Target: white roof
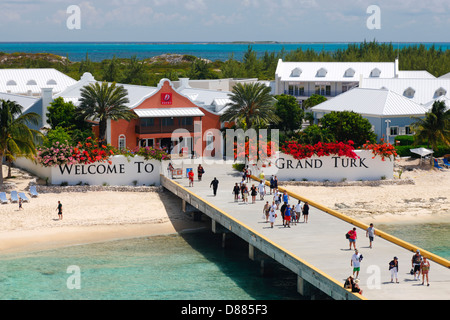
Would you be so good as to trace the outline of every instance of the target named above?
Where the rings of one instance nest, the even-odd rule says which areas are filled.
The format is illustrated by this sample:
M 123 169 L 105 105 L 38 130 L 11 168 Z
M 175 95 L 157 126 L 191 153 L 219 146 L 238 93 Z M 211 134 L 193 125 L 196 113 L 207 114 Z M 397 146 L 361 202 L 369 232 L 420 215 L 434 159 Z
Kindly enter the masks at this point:
M 150 117 L 154 118 L 161 117 L 185 117 L 206 116 L 199 108 L 151 108 L 149 109 L 134 109 L 134 111 L 138 116 L 140 118 Z
M 336 111 L 351 111 L 368 116 L 399 116 L 424 115 L 428 109 L 392 91 L 381 89 L 371 89 L 355 88 L 350 90 L 324 102 L 312 108 L 312 111 L 317 112 L 323 111 L 327 112 Z
M 218 103 L 222 104 L 223 102 L 228 100 L 231 92 L 225 91 L 220 91 L 205 89 L 192 88 L 184 87 L 180 87 L 177 92 L 187 97 L 195 104 L 199 106 L 207 109 L 215 113 L 220 113 L 224 110 L 216 107 Z
M 78 82 L 67 88 L 62 92 L 54 96 L 54 98 L 61 97 L 67 102 L 72 101 L 75 105 L 79 105 L 80 91 L 83 87 L 92 83 L 100 82 L 95 80 L 93 76 L 89 73 L 85 73 Z M 141 103 L 148 97 L 157 91 L 157 88 L 153 87 L 133 85 L 123 84 L 116 84 L 124 87 L 128 92 L 127 98 L 129 99 L 129 103 L 126 105 L 130 108 L 133 108 L 137 106 Z
M 446 74 L 445 74 L 438 78 L 445 78 L 443 79 L 447 78 L 450 78 L 450 72 Z
M 358 82 L 361 75 L 366 78 L 372 77 L 391 78 L 395 77 L 395 62 L 385 62 L 284 62 L 280 59 L 277 66 L 276 75 L 282 81 L 303 82 L 301 81 L 310 82 L 327 82 L 331 81 L 342 82 Z
M 52 68 L 44 68 L 42 69 L 0 69 L 0 92 L 27 95 L 31 94 L 34 95 L 41 95 L 41 88 L 52 88 L 54 93 L 58 93 L 64 90 L 68 87 L 76 83 L 77 81 L 57 70 Z
M 381 88 L 390 90 L 400 95 L 408 97 L 416 103 L 422 104 L 426 104 L 435 99 L 441 96 L 450 96 L 450 79 L 441 78 L 427 79 L 406 79 L 394 78 L 392 79 L 364 79 L 360 84 L 360 88 L 382 89 Z M 408 96 L 408 91 L 409 91 L 414 95 Z
M 31 97 L 27 96 L 4 93 L 0 93 L 0 99 L 3 100 L 7 101 L 8 100 L 13 101 L 22 106 L 22 111 L 24 114 L 24 112 L 38 101 L 38 97 Z
M 410 78 L 421 79 L 435 79 L 436 77 L 427 71 L 423 70 L 421 71 L 398 71 L 398 78 L 407 78 L 412 79 Z

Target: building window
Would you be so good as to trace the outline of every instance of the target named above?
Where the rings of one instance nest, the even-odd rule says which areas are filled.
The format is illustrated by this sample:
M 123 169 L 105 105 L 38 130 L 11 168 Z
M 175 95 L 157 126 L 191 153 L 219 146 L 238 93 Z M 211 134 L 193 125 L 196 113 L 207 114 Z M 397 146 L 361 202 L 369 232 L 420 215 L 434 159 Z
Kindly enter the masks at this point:
M 191 117 L 182 117 L 184 118 L 179 118 L 179 125 L 187 126 L 188 125 L 192 125 L 193 123 L 193 118 Z
M 118 148 L 121 149 L 125 149 L 126 147 L 126 136 L 124 135 L 120 135 L 118 141 Z
M 210 151 L 214 149 L 214 136 L 212 132 L 208 132 L 206 136 L 206 150 Z
M 445 96 L 447 92 L 445 89 L 441 87 L 441 88 L 438 89 L 435 93 L 435 98 L 443 96 Z
M 408 135 L 412 135 L 413 133 L 410 126 L 405 126 L 405 134 Z
M 154 126 L 154 118 L 142 118 L 140 121 L 141 126 L 144 127 L 150 127 Z
M 380 77 L 381 72 L 382 71 L 377 68 L 376 68 L 372 70 L 370 76 L 371 77 Z
M 327 74 L 327 70 L 324 68 L 322 68 L 318 70 L 316 76 L 319 77 L 325 77 Z
M 394 126 L 390 127 L 390 135 L 393 136 L 397 136 L 399 131 L 399 127 L 397 126 Z
M 291 77 L 300 77 L 300 76 L 302 72 L 303 71 L 299 68 L 294 68 L 296 69 L 293 69 L 291 73 Z
M 415 90 L 412 88 L 411 87 L 407 88 L 404 92 L 404 96 L 409 98 L 413 98 L 415 94 Z
M 351 68 L 350 68 L 346 70 L 344 76 L 345 77 L 353 77 L 355 73 L 355 70 Z
M 331 94 L 331 86 L 329 85 L 327 85 L 325 89 L 326 90 L 325 93 L 326 96 L 330 96 Z
M 174 119 L 172 118 L 161 118 L 162 127 L 163 126 L 173 126 L 174 124 Z

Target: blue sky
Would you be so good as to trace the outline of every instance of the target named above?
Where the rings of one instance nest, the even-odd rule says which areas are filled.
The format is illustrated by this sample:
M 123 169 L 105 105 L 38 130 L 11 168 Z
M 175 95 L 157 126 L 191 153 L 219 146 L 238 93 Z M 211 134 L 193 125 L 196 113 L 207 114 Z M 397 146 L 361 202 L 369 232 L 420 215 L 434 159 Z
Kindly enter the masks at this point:
M 391 42 L 450 42 L 450 0 L 381 0 L 377 1 L 353 0 L 145 0 L 0 0 L 0 41 L 193 41 L 269 41 L 292 42 L 359 42 L 365 39 Z M 80 8 L 81 29 L 69 30 L 66 23 L 70 16 L 67 12 L 67 8 L 73 4 Z M 380 29 L 371 30 L 367 28 L 366 22 L 371 15 L 366 12 L 369 5 L 377 5 L 380 9 Z

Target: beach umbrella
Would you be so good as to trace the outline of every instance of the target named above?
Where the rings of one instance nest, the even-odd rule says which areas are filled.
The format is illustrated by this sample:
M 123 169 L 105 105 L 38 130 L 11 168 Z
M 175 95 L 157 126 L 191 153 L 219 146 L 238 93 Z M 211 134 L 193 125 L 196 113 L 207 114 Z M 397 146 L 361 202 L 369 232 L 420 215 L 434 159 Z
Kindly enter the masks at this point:
M 435 152 L 432 150 L 421 147 L 422 148 L 410 149 L 410 152 L 417 154 L 419 154 L 421 157 L 421 163 L 423 157 L 431 154 Z

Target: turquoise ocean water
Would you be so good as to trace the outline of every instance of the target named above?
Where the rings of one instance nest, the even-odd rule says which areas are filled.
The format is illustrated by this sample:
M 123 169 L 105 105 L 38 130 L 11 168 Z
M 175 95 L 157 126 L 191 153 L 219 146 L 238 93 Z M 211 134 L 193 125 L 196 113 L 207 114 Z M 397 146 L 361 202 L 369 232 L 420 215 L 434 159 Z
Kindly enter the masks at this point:
M 224 250 L 221 246 L 221 238 L 208 231 L 179 235 L 157 236 L 152 237 L 67 247 L 54 250 L 0 256 L 0 300 L 7 300 L 140 300 L 289 300 L 302 298 L 296 291 L 296 276 L 286 269 L 274 263 L 267 276 L 261 276 L 259 263 L 249 260 L 247 247 L 238 239 L 227 239 L 227 246 Z M 76 274 L 70 269 L 67 274 L 69 266 L 78 266 L 80 277 L 80 289 L 68 289 L 67 282 L 74 283 L 70 277 Z
M 11 53 L 17 52 L 34 53 L 51 53 L 63 56 L 68 56 L 71 61 L 80 61 L 85 58 L 87 52 L 91 61 L 101 61 L 105 59 L 111 59 L 115 54 L 117 58 L 129 58 L 135 55 L 140 59 L 147 58 L 167 53 L 185 54 L 192 55 L 214 61 L 219 60 L 224 61 L 228 59 L 233 53 L 236 60 L 242 60 L 243 54 L 247 51 L 249 44 L 260 56 L 266 52 L 279 52 L 283 49 L 289 51 L 301 48 L 304 50 L 311 49 L 317 51 L 334 51 L 340 49 L 346 49 L 350 43 L 165 43 L 161 42 L 153 43 L 125 42 L 27 42 L 21 43 L 9 42 L 7 43 L 0 43 L 0 52 Z M 428 48 L 434 45 L 437 49 L 441 48 L 445 50 L 450 48 L 450 43 L 423 43 Z M 400 48 L 411 46 L 418 46 L 418 43 L 391 43 L 396 48 Z
M 158 236 L 85 245 L 74 246 L 51 250 L 36 252 L 4 255 L 0 256 L 0 300 L 166 300 L 286 300 L 303 299 L 296 291 L 296 276 L 288 270 L 276 263 L 269 264 L 267 275 L 261 276 L 259 263 L 248 259 L 247 246 L 239 239 L 228 238 L 226 248 L 221 248 L 221 237 L 208 231 L 178 235 Z M 378 228 L 450 260 L 450 224 L 397 224 L 395 225 L 379 225 Z M 67 268 L 77 266 L 80 272 L 80 289 L 68 289 L 67 282 L 74 273 Z

